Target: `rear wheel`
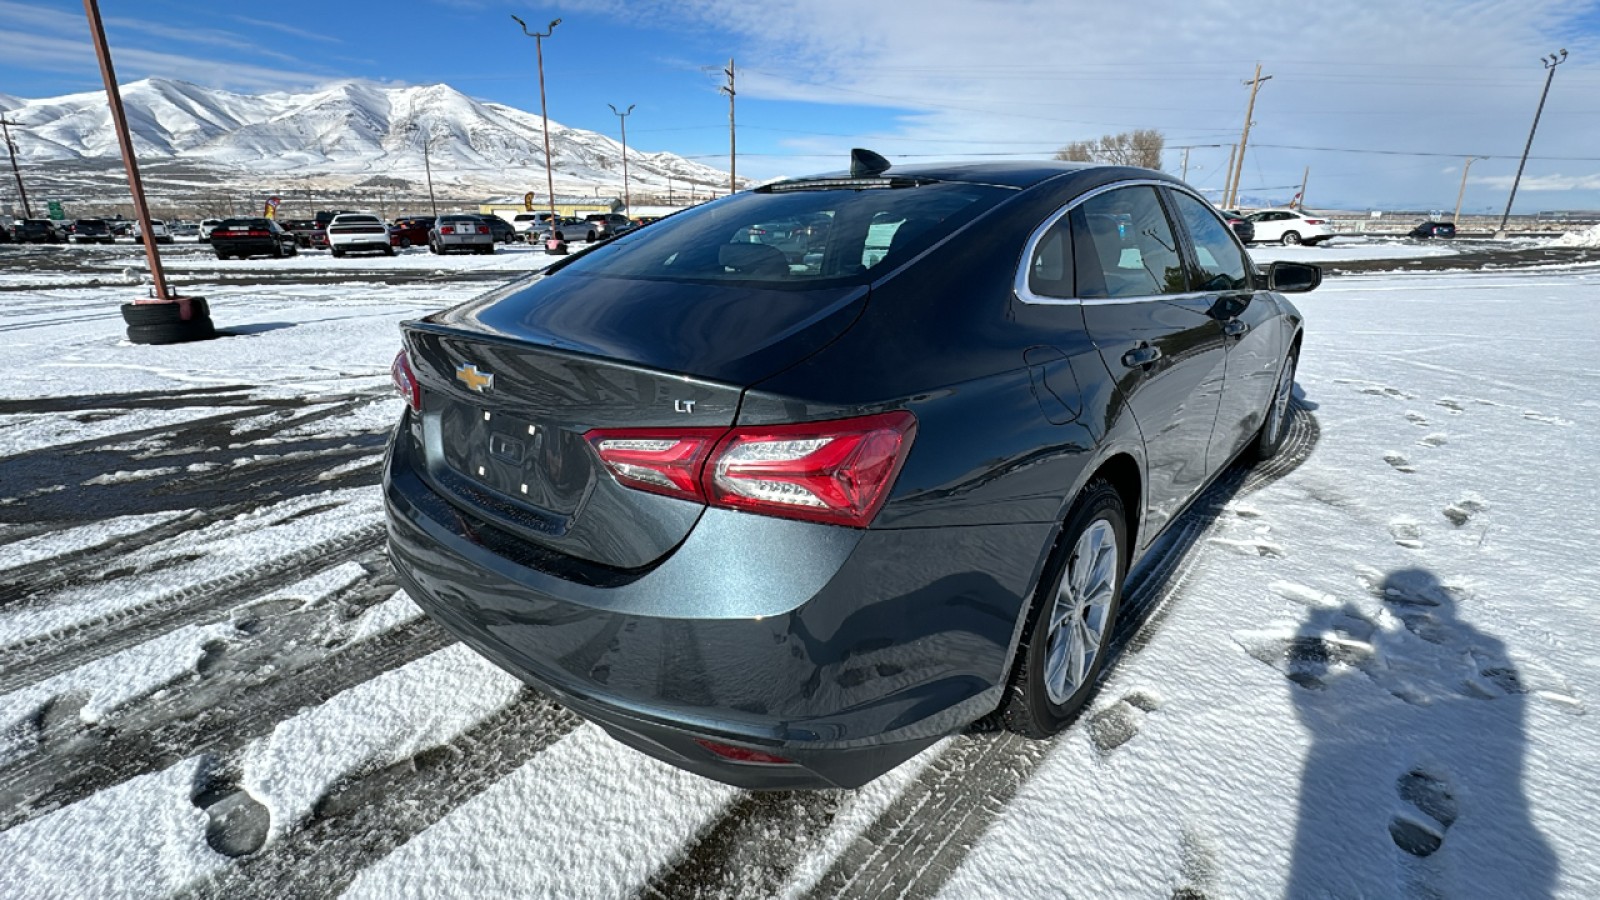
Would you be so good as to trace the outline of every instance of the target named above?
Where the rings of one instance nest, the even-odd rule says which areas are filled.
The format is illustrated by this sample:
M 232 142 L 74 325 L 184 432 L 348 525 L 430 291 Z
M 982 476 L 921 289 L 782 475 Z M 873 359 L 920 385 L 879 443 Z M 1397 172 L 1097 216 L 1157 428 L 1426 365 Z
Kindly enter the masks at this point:
M 334 245 L 330 245 L 330 252 L 333 257 L 342 257 L 345 251 L 341 247 Z
M 1271 399 L 1265 412 L 1263 424 L 1250 446 L 1250 455 L 1257 461 L 1271 459 L 1281 450 L 1287 434 L 1298 353 L 1291 351 L 1285 359 Z
M 1282 244 L 1287 246 L 1292 245 L 1298 245 L 1303 242 L 1299 233 L 1291 230 L 1284 233 L 1281 237 Z
M 395 248 L 391 245 L 383 247 L 385 255 L 390 256 L 395 256 L 396 252 Z
M 1041 738 L 1053 735 L 1074 721 L 1087 703 L 1104 666 L 1120 599 L 1128 555 L 1127 523 L 1120 496 L 1109 482 L 1096 479 L 1085 488 L 1069 515 L 1053 557 L 1040 584 L 1001 713 L 1007 728 L 1026 737 Z

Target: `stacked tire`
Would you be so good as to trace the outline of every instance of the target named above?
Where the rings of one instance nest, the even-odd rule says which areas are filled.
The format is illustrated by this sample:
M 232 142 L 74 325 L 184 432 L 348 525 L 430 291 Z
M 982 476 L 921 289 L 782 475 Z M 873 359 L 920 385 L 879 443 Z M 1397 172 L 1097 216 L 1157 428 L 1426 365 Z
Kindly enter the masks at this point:
M 180 304 L 176 301 L 122 304 L 121 309 L 127 328 L 128 341 L 137 344 L 170 344 L 215 338 L 216 334 L 205 298 L 189 298 L 193 316 L 188 320 L 182 320 Z

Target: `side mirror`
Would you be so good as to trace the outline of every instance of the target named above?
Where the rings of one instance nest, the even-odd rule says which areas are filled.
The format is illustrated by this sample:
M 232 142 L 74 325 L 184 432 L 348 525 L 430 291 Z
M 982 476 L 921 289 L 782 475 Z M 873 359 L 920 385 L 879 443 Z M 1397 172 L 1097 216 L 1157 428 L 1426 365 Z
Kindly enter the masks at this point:
M 1267 283 L 1270 290 L 1286 293 L 1298 293 L 1309 292 L 1320 285 L 1322 278 L 1321 266 L 1313 264 L 1285 261 L 1272 262 L 1267 274 Z

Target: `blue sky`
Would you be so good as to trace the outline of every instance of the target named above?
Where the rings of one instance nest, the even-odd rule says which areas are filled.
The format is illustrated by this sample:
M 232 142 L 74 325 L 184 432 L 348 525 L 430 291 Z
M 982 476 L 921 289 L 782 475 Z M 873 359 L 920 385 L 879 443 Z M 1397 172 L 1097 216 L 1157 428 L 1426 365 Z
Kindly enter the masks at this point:
M 726 168 L 728 104 L 717 89 L 729 57 L 737 60 L 739 173 L 760 178 L 838 168 L 851 146 L 870 146 L 895 160 L 1042 157 L 1069 141 L 1135 128 L 1158 128 L 1167 135 L 1166 169 L 1179 173 L 1189 145 L 1189 180 L 1201 188 L 1219 187 L 1231 144 L 1238 142 L 1254 63 L 1273 77 L 1260 91 L 1243 181 L 1246 194 L 1287 200 L 1309 167 L 1310 203 L 1453 208 L 1465 156 L 1489 156 L 1471 168 L 1466 210 L 1497 212 L 1503 206 L 1544 79 L 1541 56 L 1564 47 L 1570 60 L 1559 68 L 1516 209 L 1600 208 L 1600 0 L 1392 0 L 1382 3 L 1244 5 L 1224 0 L 1126 0 L 1114 4 L 1061 0 L 927 0 L 871 5 L 851 0 L 802 0 L 781 5 L 729 0 L 588 0 L 584 3 L 458 0 L 278 2 L 271 4 L 101 0 L 121 80 L 157 75 L 248 92 L 303 89 L 348 78 L 395 84 L 446 83 L 472 96 L 538 111 L 533 43 L 509 17 L 515 12 L 536 28 L 563 19 L 544 46 L 551 119 L 616 136 L 618 121 L 606 104 L 636 105 L 627 127 L 630 146 L 674 152 Z M 80 3 L 0 0 L 0 93 L 32 98 L 99 89 L 100 84 Z

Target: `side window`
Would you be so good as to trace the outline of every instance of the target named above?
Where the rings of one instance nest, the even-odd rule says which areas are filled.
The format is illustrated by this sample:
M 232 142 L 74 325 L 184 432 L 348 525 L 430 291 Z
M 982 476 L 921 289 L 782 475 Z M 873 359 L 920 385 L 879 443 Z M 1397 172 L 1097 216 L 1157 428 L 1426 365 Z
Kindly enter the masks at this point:
M 1199 270 L 1196 274 L 1194 289 L 1202 291 L 1244 290 L 1250 286 L 1249 269 L 1242 254 L 1229 232 L 1228 226 L 1204 203 L 1189 195 L 1178 191 L 1170 191 L 1169 196 L 1173 198 L 1176 210 L 1192 240 Z
M 1187 290 L 1185 272 L 1178 252 L 1176 239 L 1153 186 L 1137 186 L 1118 189 L 1090 198 L 1071 212 L 1072 242 L 1077 279 L 1077 296 L 1084 299 L 1133 297 L 1180 293 Z
M 1074 296 L 1074 283 L 1071 263 L 1072 255 L 1071 233 L 1069 217 L 1063 216 L 1043 235 L 1035 248 L 1029 264 L 1027 288 L 1036 295 L 1046 297 L 1069 298 Z

